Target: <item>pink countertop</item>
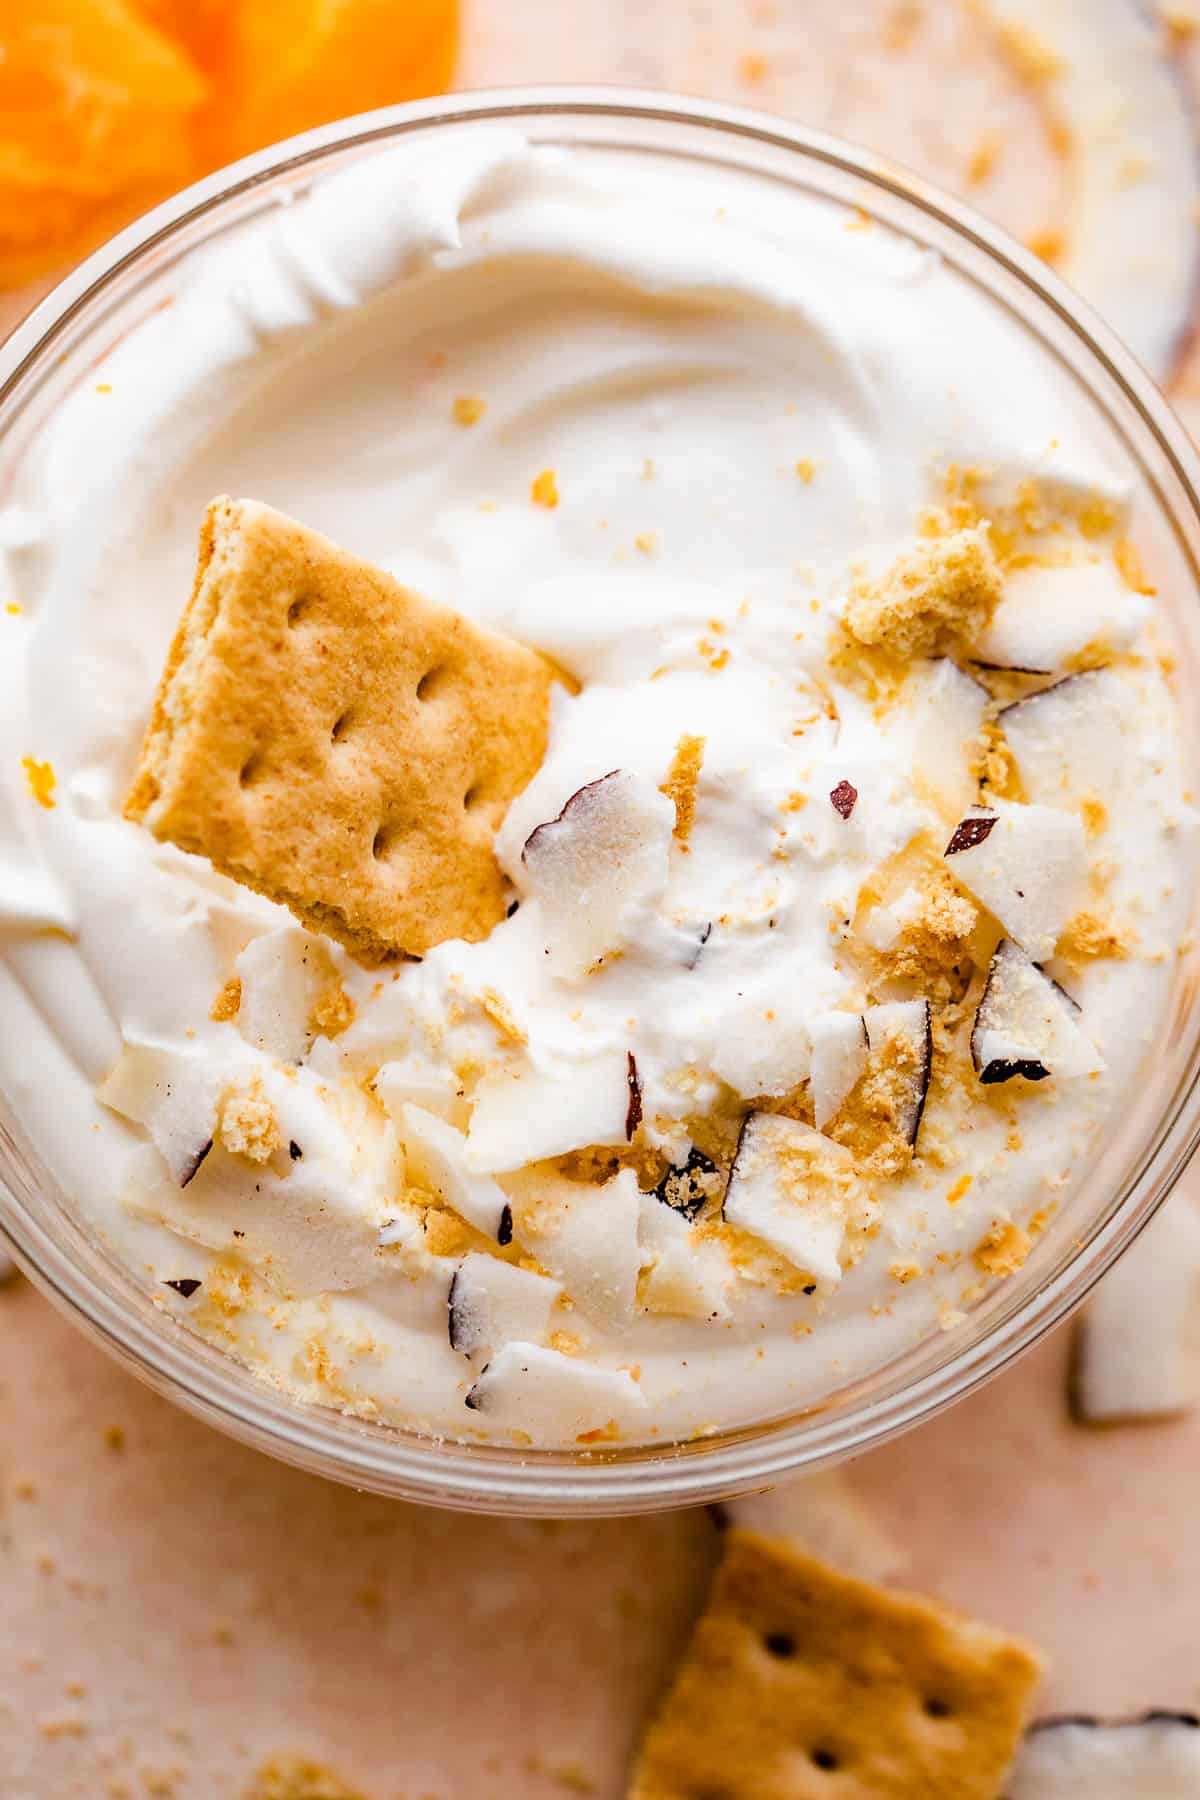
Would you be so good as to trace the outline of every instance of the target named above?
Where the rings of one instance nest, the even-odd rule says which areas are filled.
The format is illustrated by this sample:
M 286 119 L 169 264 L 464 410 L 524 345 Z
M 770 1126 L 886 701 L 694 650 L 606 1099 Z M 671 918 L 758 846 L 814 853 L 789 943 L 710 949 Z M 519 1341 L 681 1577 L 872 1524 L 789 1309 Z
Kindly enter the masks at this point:
M 577 1792 L 619 1800 L 629 1750 L 700 1605 L 718 1540 L 705 1513 L 583 1524 L 479 1520 L 384 1502 L 307 1478 L 227 1441 L 149 1393 L 84 1340 L 24 1281 L 0 1290 L 0 1800 L 245 1796 L 267 1758 L 293 1752 L 327 1763 L 374 1800 L 540 1800 Z M 906 1551 L 911 1582 L 1037 1640 L 1051 1659 L 1040 1708 L 1126 1712 L 1152 1706 L 1200 1709 L 1196 1622 L 1200 1592 L 1200 1417 L 1093 1434 L 1070 1424 L 1064 1404 L 1067 1334 L 1060 1333 L 974 1399 L 852 1468 L 853 1484 Z M 834 9 L 806 0 L 500 0 L 472 0 L 461 73 L 463 85 L 558 78 L 672 85 L 755 102 L 859 137 L 962 189 L 1023 235 L 1052 228 L 1062 184 L 1030 91 L 980 45 L 979 29 L 961 0 L 848 0 Z M 985 121 L 1008 148 L 984 183 L 971 183 L 965 160 Z M 954 77 L 934 105 L 919 102 L 931 66 Z M 0 330 L 20 314 L 17 297 L 0 302 Z

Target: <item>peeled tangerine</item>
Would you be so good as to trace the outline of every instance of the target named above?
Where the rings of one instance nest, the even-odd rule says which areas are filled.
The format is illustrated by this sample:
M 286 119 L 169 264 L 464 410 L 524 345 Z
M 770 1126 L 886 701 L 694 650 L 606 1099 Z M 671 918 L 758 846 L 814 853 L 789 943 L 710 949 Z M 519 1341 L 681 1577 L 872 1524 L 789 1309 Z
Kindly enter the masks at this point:
M 89 247 L 158 199 L 224 162 L 299 131 L 351 114 L 445 88 L 450 78 L 457 41 L 457 0 L 259 0 L 4 0 L 0 10 L 0 285 L 16 285 Z

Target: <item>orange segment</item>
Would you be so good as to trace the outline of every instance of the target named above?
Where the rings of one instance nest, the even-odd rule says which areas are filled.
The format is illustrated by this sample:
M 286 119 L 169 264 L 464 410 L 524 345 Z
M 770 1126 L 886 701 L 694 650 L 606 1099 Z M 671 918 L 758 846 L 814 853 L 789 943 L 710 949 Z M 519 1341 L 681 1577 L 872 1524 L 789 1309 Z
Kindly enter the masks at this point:
M 0 13 L 0 281 L 25 278 L 39 265 L 86 243 L 139 203 L 188 178 L 194 158 L 194 122 L 209 91 L 200 73 L 169 39 L 146 25 L 122 0 L 4 0 Z
M 0 0 L 0 286 L 12 285 L 87 248 L 136 212 L 213 167 L 314 125 L 374 107 L 442 90 L 449 82 L 457 45 L 459 0 Z
M 238 155 L 313 126 L 351 114 L 444 89 L 449 82 L 457 44 L 458 0 L 241 0 L 237 13 L 233 59 L 227 70 L 228 137 L 226 155 Z

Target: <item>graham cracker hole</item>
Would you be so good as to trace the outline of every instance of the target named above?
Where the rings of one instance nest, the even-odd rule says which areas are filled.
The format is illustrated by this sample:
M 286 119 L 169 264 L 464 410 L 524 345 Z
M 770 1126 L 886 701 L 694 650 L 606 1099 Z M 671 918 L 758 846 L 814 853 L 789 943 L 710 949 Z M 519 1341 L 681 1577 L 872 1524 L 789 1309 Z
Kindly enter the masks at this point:
M 290 603 L 287 610 L 286 621 L 289 628 L 293 628 L 300 623 L 311 609 L 314 603 L 312 596 L 308 595 L 297 595 Z
M 932 1719 L 944 1719 L 952 1716 L 953 1709 L 948 1702 L 938 1696 L 928 1696 L 922 1704 L 926 1715 Z
M 338 743 L 346 736 L 352 722 L 352 709 L 347 709 L 340 715 L 331 728 L 331 742 Z
M 829 1772 L 837 1771 L 841 1767 L 840 1760 L 835 1753 L 823 1747 L 818 1747 L 810 1751 L 810 1759 L 816 1768 Z
M 787 1659 L 793 1657 L 796 1652 L 796 1645 L 795 1640 L 789 1633 L 766 1633 L 763 1639 L 764 1646 L 770 1655 L 780 1659 Z
M 384 862 L 392 858 L 400 846 L 402 839 L 402 832 L 397 826 L 386 823 L 379 825 L 372 842 L 371 851 L 375 861 Z
M 481 784 L 472 784 L 466 791 L 463 798 L 464 811 L 474 810 L 483 800 L 483 790 Z
M 239 784 L 243 789 L 252 785 L 262 771 L 263 765 L 263 759 L 260 752 L 254 750 L 242 764 L 238 777 Z
M 416 698 L 422 702 L 428 702 L 436 696 L 450 673 L 445 664 L 439 664 L 427 671 L 418 682 L 416 690 Z

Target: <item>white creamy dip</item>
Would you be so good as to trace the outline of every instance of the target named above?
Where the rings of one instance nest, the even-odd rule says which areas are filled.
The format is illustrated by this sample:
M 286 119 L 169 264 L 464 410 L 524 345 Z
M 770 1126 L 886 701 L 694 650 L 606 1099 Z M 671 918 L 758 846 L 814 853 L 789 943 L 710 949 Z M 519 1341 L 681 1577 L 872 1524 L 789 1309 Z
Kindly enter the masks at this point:
M 1123 544 L 1129 469 L 1018 326 L 932 256 L 838 205 L 662 163 L 532 148 L 513 132 L 480 126 L 430 148 L 371 155 L 204 255 L 175 301 L 117 344 L 59 411 L 0 491 L 0 1086 L 65 1190 L 141 1284 L 271 1379 L 312 1399 L 436 1432 L 555 1442 L 684 1437 L 805 1405 L 946 1324 L 1023 1255 L 1157 1034 L 1190 904 L 1190 836 L 1174 710 Z M 555 694 L 547 759 L 496 837 L 519 908 L 482 943 L 447 942 L 416 963 L 369 970 L 324 946 L 355 1017 L 332 1038 L 306 1025 L 306 935 L 289 914 L 123 819 L 121 809 L 210 498 L 226 491 L 276 505 L 416 588 L 544 651 L 575 679 Z M 990 843 L 1046 832 L 1093 936 L 1001 919 L 1072 996 L 1070 1075 L 980 1084 L 966 1045 L 999 929 L 987 912 L 1007 870 L 958 874 L 979 913 L 954 1000 L 891 968 L 957 821 L 975 804 L 980 712 L 1101 662 L 1103 687 L 1074 687 L 1088 767 L 1062 750 L 1061 722 L 1023 733 Z M 934 998 L 934 1079 L 911 1166 L 842 1169 L 855 1197 L 787 1191 L 718 1213 L 739 1111 L 811 1116 L 815 1022 Z M 564 968 L 524 845 L 582 787 L 620 770 L 653 798 L 685 737 L 704 740 L 687 844 L 665 824 L 661 875 L 633 897 L 596 967 Z M 996 700 L 933 659 L 857 677 L 840 622 L 849 594 L 957 531 L 980 543 L 1008 519 L 1001 606 L 974 649 L 978 660 L 1018 662 L 1032 638 L 1044 675 L 988 679 Z M 212 1112 L 225 1086 L 257 1080 L 282 1141 L 261 1163 L 219 1141 L 185 1187 L 138 1123 L 137 1070 L 187 1068 Z M 637 1184 L 686 1161 L 708 1118 L 715 1174 L 695 1222 Z M 502 1252 L 486 1222 L 494 1182 L 511 1208 L 514 1240 Z M 624 1141 L 630 1057 L 641 1093 L 636 1144 Z M 1029 1048 L 1002 1018 L 990 1037 L 994 1059 Z M 213 1019 L 217 996 L 241 979 L 239 1015 Z

